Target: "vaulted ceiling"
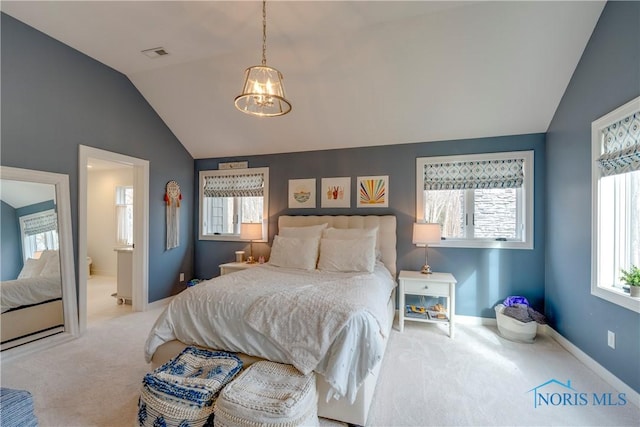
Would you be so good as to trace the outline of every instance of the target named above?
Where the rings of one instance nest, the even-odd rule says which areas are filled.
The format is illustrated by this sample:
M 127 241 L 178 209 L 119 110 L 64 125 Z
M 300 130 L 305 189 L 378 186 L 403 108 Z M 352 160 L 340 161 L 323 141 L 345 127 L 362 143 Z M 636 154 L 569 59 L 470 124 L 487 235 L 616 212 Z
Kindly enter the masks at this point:
M 395 144 L 530 133 L 546 131 L 605 3 L 601 1 L 488 2 L 370 1 L 267 1 L 267 64 L 283 72 L 286 93 L 294 108 L 287 116 L 259 119 L 236 111 L 233 101 L 242 88 L 244 69 L 260 63 L 262 50 L 262 3 L 253 1 L 1 1 L 2 11 L 128 76 L 132 82 L 194 158 L 221 157 Z M 170 54 L 150 59 L 141 50 L 162 47 Z

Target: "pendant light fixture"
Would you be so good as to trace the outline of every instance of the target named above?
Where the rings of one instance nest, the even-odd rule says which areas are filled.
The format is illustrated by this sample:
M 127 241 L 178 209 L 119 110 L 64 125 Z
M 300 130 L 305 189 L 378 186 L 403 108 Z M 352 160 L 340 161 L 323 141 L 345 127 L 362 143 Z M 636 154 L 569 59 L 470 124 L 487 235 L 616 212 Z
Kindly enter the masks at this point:
M 276 69 L 266 65 L 266 0 L 263 0 L 263 34 L 262 57 L 262 64 L 257 66 L 253 66 L 246 69 L 243 89 L 241 94 L 235 98 L 235 106 L 242 112 L 262 117 L 269 117 L 280 116 L 288 113 L 291 109 L 291 104 L 285 97 L 282 74 Z

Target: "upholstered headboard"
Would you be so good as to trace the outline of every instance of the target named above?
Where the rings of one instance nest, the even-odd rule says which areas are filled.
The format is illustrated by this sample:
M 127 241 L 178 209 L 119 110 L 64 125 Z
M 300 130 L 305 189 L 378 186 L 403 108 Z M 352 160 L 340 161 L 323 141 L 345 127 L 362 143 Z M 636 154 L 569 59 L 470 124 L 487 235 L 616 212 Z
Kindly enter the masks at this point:
M 383 215 L 379 216 L 373 215 L 360 216 L 356 215 L 339 215 L 335 216 L 327 215 L 293 216 L 283 215 L 278 218 L 278 227 L 297 227 L 315 225 L 327 223 L 328 227 L 343 228 L 371 228 L 378 227 L 377 246 L 381 253 L 381 260 L 395 279 L 396 273 L 396 217 L 392 215 Z

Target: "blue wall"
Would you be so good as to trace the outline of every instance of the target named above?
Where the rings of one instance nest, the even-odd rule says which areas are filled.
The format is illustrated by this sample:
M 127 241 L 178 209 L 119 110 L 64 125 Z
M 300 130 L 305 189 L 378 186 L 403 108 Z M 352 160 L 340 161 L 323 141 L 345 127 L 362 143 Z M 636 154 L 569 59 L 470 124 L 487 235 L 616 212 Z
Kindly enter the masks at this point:
M 522 150 L 535 150 L 535 176 L 534 193 L 535 222 L 534 227 L 534 250 L 429 248 L 429 263 L 435 270 L 452 272 L 458 279 L 456 314 L 487 317 L 495 317 L 492 307 L 509 295 L 524 295 L 542 311 L 544 294 L 544 164 L 545 138 L 543 134 L 526 135 L 348 149 L 229 158 L 196 160 L 196 183 L 199 170 L 217 169 L 219 162 L 248 160 L 250 167 L 269 166 L 270 190 L 269 221 L 270 242 L 277 231 L 277 217 L 284 214 L 341 214 L 345 215 L 392 214 L 397 216 L 398 269 L 418 270 L 424 262 L 424 248 L 418 248 L 411 243 L 412 224 L 415 220 L 416 178 L 416 157 Z M 351 176 L 351 209 L 288 209 L 288 179 L 315 178 L 318 186 L 322 178 Z M 244 243 L 205 241 L 195 241 L 195 272 L 197 277 L 208 278 L 219 274 L 218 264 L 233 260 L 235 250 L 248 249 Z M 356 176 L 389 175 L 389 208 L 356 208 Z M 254 255 L 266 252 L 264 245 L 254 243 Z M 195 236 L 197 240 L 198 207 L 194 210 Z
M 0 234 L 1 238 L 0 243 L 0 280 L 9 280 L 16 279 L 21 270 L 23 265 L 19 223 L 17 214 L 14 208 L 3 201 L 0 201 Z
M 169 296 L 180 288 L 177 283 L 179 272 L 184 272 L 187 280 L 192 276 L 193 256 L 192 208 L 193 192 L 193 159 L 129 80 L 126 76 L 51 38 L 3 13 L 1 17 L 1 63 L 2 165 L 69 174 L 75 263 L 78 267 L 78 146 L 82 144 L 150 161 L 149 276 L 149 302 Z M 171 180 L 179 181 L 183 194 L 183 201 L 180 228 L 182 241 L 178 248 L 165 251 L 165 208 L 163 199 L 166 183 Z
M 57 207 L 52 199 L 47 201 L 41 202 L 19 208 L 16 209 L 16 214 L 18 218 L 28 215 L 49 210 L 53 210 Z
M 603 12 L 558 108 L 547 133 L 547 236 L 545 283 L 546 313 L 555 329 L 566 338 L 631 387 L 640 393 L 640 315 L 594 296 L 590 294 L 591 272 L 591 122 L 640 95 L 640 2 L 609 2 Z M 616 333 L 616 350 L 607 347 L 607 329 Z

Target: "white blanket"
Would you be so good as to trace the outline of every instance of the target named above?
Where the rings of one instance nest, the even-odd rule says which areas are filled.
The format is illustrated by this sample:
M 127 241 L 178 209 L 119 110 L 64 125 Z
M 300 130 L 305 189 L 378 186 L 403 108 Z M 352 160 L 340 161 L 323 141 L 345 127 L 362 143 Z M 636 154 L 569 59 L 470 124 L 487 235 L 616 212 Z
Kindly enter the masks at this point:
M 61 280 L 59 275 L 55 276 L 41 276 L 0 282 L 0 289 L 1 311 L 3 313 L 8 310 L 27 305 L 31 305 L 55 299 L 62 298 Z
M 381 359 L 383 354 L 383 326 L 388 323 L 386 306 L 395 282 L 380 262 L 373 273 L 343 273 L 309 272 L 263 265 L 203 282 L 177 295 L 157 320 L 147 340 L 145 351 L 146 360 L 150 361 L 155 351 L 162 343 L 176 339 L 186 344 L 243 353 L 278 362 L 292 364 L 304 373 L 313 370 L 323 375 L 332 388 L 330 395 L 334 397 L 346 396 L 352 401 L 363 380 Z

